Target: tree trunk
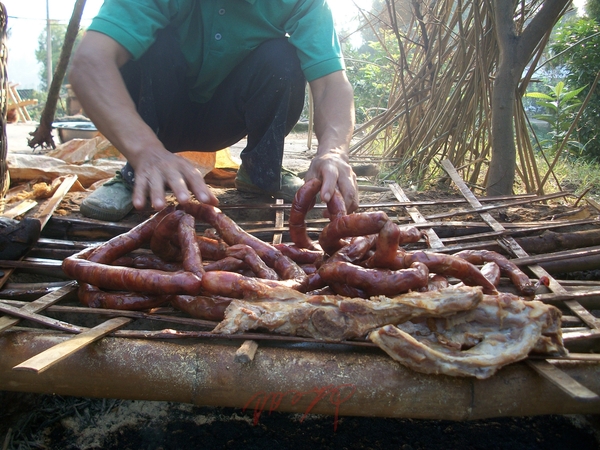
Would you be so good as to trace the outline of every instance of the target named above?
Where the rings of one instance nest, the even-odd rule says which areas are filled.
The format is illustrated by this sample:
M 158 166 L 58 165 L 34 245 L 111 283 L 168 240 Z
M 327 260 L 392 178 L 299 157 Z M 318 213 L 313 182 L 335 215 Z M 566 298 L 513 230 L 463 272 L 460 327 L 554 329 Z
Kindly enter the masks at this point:
M 492 100 L 492 156 L 488 173 L 486 192 L 487 196 L 511 195 L 515 177 L 516 165 L 516 150 L 513 117 L 518 85 L 525 68 L 545 34 L 550 31 L 571 0 L 546 0 L 522 32 L 518 33 L 514 19 L 515 9 L 519 2 L 512 0 L 493 0 L 494 10 L 494 25 L 500 52 L 500 59 L 494 82 Z
M 39 127 L 32 134 L 33 137 L 28 141 L 28 145 L 34 149 L 38 147 L 47 148 L 56 148 L 52 135 L 52 123 L 54 120 L 56 109 L 61 87 L 66 73 L 72 50 L 75 41 L 78 33 L 81 19 L 86 0 L 77 0 L 65 34 L 65 39 L 49 90 L 47 100 L 42 113 Z
M 506 195 L 512 194 L 512 187 L 514 183 L 516 167 L 516 148 L 514 136 L 513 109 L 515 103 L 517 84 L 519 80 L 518 71 L 515 77 L 516 63 L 514 51 L 514 43 L 500 46 L 500 61 L 493 86 L 492 103 L 492 157 L 489 168 L 486 190 L 487 196 Z

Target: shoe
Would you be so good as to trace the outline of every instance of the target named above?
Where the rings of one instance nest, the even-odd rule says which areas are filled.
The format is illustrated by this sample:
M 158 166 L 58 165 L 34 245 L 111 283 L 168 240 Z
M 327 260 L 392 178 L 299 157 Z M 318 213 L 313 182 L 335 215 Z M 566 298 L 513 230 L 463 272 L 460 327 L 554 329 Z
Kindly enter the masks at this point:
M 117 172 L 115 177 L 90 194 L 82 203 L 80 207 L 80 211 L 85 217 L 105 221 L 110 221 L 114 222 L 119 221 L 129 213 L 133 208 L 132 197 L 133 187 L 126 183 L 121 174 Z
M 280 190 L 273 192 L 267 191 L 253 184 L 243 165 L 241 165 L 238 170 L 235 180 L 235 185 L 238 191 L 248 193 L 271 196 L 276 198 L 280 198 L 288 202 L 292 202 L 298 189 L 304 184 L 304 181 L 291 171 L 282 167 L 281 180 L 281 186 Z

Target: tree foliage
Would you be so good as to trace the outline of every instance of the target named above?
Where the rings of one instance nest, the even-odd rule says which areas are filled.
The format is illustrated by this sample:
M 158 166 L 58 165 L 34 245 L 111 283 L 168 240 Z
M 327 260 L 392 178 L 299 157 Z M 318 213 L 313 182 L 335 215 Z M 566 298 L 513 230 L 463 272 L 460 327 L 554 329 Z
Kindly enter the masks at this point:
M 35 52 L 36 60 L 42 65 L 39 72 L 40 82 L 40 87 L 42 91 L 48 91 L 47 74 L 47 33 L 45 29 L 38 37 L 38 47 Z M 52 23 L 51 28 L 52 67 L 56 68 L 65 38 L 67 28 L 67 24 Z M 83 36 L 83 30 L 80 30 L 75 42 L 76 47 Z M 65 78 L 63 85 L 68 84 L 68 80 Z
M 360 49 L 349 49 L 345 53 L 348 77 L 353 86 L 355 95 L 356 121 L 360 124 L 369 120 L 388 107 L 389 96 L 393 85 L 394 71 L 393 64 L 379 42 L 372 41 L 368 45 L 369 52 L 364 47 Z
M 559 27 L 550 46 L 552 53 L 557 57 L 557 61 L 566 67 L 566 74 L 565 81 L 570 90 L 585 86 L 579 94 L 579 99 L 583 100 L 587 96 L 600 69 L 600 26 L 595 20 L 586 18 L 567 22 Z M 600 160 L 600 139 L 598 135 L 600 128 L 600 92 L 595 89 L 579 121 L 577 133 L 580 143 L 586 147 L 583 156 L 591 160 Z
M 597 21 L 598 23 L 600 20 L 600 0 L 587 0 L 585 4 L 585 11 L 588 17 Z
M 534 116 L 537 119 L 546 122 L 550 127 L 547 139 L 542 140 L 541 145 L 548 150 L 554 155 L 561 146 L 566 138 L 577 111 L 582 102 L 577 97 L 585 87 L 572 90 L 565 89 L 565 83 L 561 81 L 553 86 L 546 86 L 548 93 L 544 92 L 527 92 L 526 97 L 535 98 L 538 105 L 546 110 L 544 114 L 538 114 Z M 585 147 L 578 140 L 569 140 L 566 144 L 567 154 L 571 155 L 578 158 Z

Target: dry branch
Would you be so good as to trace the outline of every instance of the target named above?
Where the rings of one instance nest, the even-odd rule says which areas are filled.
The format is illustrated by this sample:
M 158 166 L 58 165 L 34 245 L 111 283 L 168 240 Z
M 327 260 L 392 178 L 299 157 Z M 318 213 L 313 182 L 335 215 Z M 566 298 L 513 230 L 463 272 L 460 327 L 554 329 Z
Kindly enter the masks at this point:
M 395 161 L 389 171 L 388 178 L 401 176 L 405 181 L 422 187 L 442 176 L 438 161 L 447 159 L 460 169 L 460 175 L 469 185 L 483 187 L 487 182 L 488 165 L 492 159 L 492 110 L 494 87 L 500 63 L 500 48 L 495 26 L 501 24 L 503 31 L 501 41 L 506 43 L 520 36 L 515 52 L 520 63 L 531 64 L 532 68 L 523 78 L 519 75 L 513 84 L 516 98 L 523 92 L 539 60 L 546 41 L 548 27 L 563 11 L 565 0 L 527 0 L 516 10 L 512 1 L 504 3 L 497 1 L 411 0 L 412 17 L 402 23 L 400 11 L 401 0 L 387 0 L 385 9 L 376 17 L 363 15 L 394 67 L 395 73 L 386 109 L 359 128 L 363 136 L 350 150 L 354 157 L 369 155 Z M 506 104 L 506 116 L 512 122 L 514 110 L 517 153 L 516 173 L 527 192 L 538 192 L 545 174 L 537 168 L 529 138 L 526 119 L 521 102 L 513 101 Z
M 47 100 L 42 113 L 39 127 L 32 133 L 32 137 L 28 142 L 29 147 L 36 149 L 37 147 L 46 148 L 56 148 L 52 135 L 52 123 L 54 119 L 61 86 L 66 73 L 73 46 L 77 36 L 82 15 L 86 0 L 77 0 L 75 4 L 71 18 L 68 25 L 63 46 L 61 50 L 60 57 L 49 88 Z

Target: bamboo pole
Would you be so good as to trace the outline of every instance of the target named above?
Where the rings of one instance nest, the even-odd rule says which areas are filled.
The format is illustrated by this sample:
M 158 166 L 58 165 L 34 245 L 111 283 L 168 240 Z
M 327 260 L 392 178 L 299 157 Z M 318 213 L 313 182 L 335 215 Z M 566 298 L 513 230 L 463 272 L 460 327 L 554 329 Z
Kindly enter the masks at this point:
M 222 342 L 197 341 L 181 343 L 107 337 L 83 349 L 40 374 L 14 371 L 12 367 L 68 338 L 63 335 L 46 332 L 29 332 L 9 331 L 0 335 L 0 389 L 16 391 L 90 397 L 174 401 L 199 405 L 244 408 L 257 413 L 271 411 L 325 414 L 335 416 L 364 416 L 467 420 L 495 417 L 552 414 L 597 414 L 600 410 L 600 401 L 576 401 L 522 363 L 511 364 L 487 380 L 420 374 L 403 367 L 378 350 L 345 352 L 323 346 L 281 347 L 261 343 L 252 361 L 242 364 L 234 362 L 237 346 Z M 594 392 L 600 392 L 600 364 L 587 362 L 555 362 L 556 366 Z

